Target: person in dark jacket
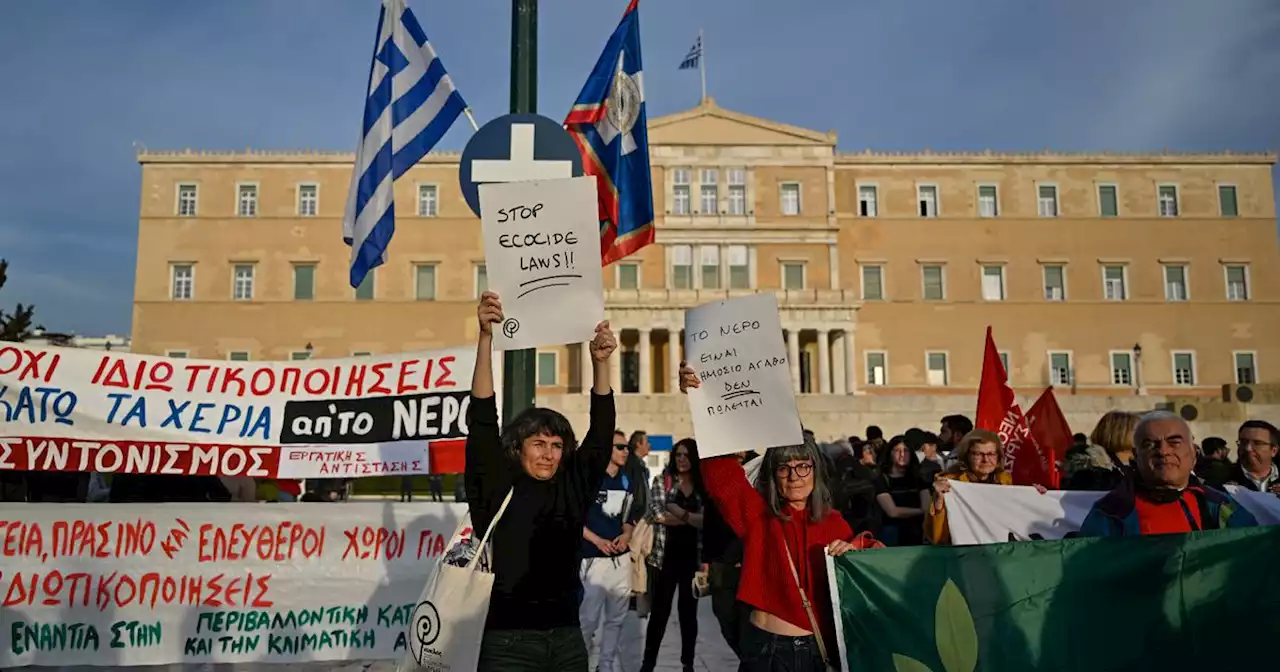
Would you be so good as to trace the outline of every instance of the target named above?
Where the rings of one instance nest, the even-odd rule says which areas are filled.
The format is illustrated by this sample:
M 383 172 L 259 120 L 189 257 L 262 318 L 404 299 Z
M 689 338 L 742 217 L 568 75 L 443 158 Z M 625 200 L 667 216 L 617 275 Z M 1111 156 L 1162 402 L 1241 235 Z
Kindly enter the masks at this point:
M 1066 490 L 1111 491 L 1124 480 L 1132 480 L 1136 475 L 1134 433 L 1140 419 L 1135 414 L 1113 410 L 1102 417 L 1093 430 L 1090 437 L 1093 445 L 1101 448 L 1101 452 L 1093 448 L 1086 449 L 1084 453 L 1075 453 L 1068 458 L 1065 470 Z
M 1234 474 L 1235 466 L 1229 459 L 1229 446 L 1225 439 L 1216 436 L 1204 439 L 1201 443 L 1202 453 L 1196 464 L 1195 473 L 1207 486 L 1222 490 Z
M 742 544 L 713 503 L 708 498 L 703 503 L 704 508 L 702 534 L 702 562 L 708 574 L 708 584 L 712 608 L 726 642 L 736 655 L 740 655 L 740 643 L 743 625 L 749 616 L 749 607 L 736 599 L 740 577 L 743 554 Z M 740 461 L 745 461 L 746 453 L 737 456 Z
M 1238 453 L 1237 462 L 1226 482 L 1252 491 L 1267 492 L 1280 495 L 1280 467 L 1276 466 L 1277 448 L 1280 444 L 1280 430 L 1270 423 L 1259 420 L 1250 420 L 1242 424 L 1238 431 L 1237 440 Z

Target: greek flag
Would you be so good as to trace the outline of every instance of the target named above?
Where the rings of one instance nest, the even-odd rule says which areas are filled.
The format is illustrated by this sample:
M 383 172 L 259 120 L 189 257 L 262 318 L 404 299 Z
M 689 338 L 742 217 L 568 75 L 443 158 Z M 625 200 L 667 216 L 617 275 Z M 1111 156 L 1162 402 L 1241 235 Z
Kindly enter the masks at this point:
M 702 37 L 700 34 L 696 41 L 682 62 L 679 67 L 680 70 L 697 68 L 702 55 Z
M 395 226 L 393 183 L 432 149 L 467 107 L 412 12 L 405 7 L 404 0 L 383 0 L 364 110 L 360 144 L 357 150 L 343 227 L 344 240 L 352 249 L 349 281 L 352 287 L 358 287 L 372 269 L 384 263 Z

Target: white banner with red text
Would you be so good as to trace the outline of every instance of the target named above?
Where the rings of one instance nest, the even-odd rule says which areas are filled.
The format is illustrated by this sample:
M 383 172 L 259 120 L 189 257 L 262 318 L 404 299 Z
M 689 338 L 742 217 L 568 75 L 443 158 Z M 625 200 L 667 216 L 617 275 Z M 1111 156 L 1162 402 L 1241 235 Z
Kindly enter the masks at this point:
M 946 495 L 947 520 L 953 545 L 973 545 L 1037 539 L 1060 539 L 1079 530 L 1083 521 L 1095 502 L 1107 493 L 1090 491 L 1048 491 L 1042 495 L 1030 486 L 1002 486 L 951 481 L 951 493 Z M 1228 485 L 1229 493 L 1264 525 L 1280 525 L 1280 498 L 1269 493 L 1260 493 Z
M 124 666 L 182 663 L 286 662 L 401 659 L 408 648 L 407 628 L 418 596 L 440 560 L 466 508 L 463 504 L 225 504 L 201 504 L 143 505 L 23 505 L 0 509 L 0 667 L 83 665 Z
M 434 449 L 458 453 L 467 433 L 466 417 L 474 352 L 464 348 L 375 357 L 289 362 L 248 362 L 181 359 L 70 348 L 41 348 L 5 343 L 0 349 L 0 470 L 47 470 L 301 478 L 349 478 L 380 475 L 429 473 Z

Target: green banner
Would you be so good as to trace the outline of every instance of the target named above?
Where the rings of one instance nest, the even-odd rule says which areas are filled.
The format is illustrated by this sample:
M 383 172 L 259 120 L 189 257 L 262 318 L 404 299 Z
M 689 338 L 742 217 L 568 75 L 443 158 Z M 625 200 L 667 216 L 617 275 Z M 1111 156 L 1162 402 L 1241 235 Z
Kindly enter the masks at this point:
M 1280 528 L 1268 527 L 1128 539 L 1071 539 L 961 547 L 916 547 L 854 552 L 832 561 L 842 639 L 841 646 L 849 671 L 946 672 L 1053 670 L 1259 671 L 1280 666 Z

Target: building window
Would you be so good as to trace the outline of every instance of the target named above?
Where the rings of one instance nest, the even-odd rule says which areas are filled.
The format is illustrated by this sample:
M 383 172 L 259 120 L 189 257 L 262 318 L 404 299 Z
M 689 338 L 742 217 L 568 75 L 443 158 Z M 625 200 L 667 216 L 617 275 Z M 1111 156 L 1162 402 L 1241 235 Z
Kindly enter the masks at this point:
M 938 265 L 926 265 L 921 267 L 923 287 L 923 296 L 924 300 L 940 301 L 945 299 L 945 285 L 943 267 Z
M 937 217 L 939 208 L 938 209 L 937 185 L 917 185 L 918 208 L 918 212 L 921 217 L 930 218 Z
M 479 298 L 483 293 L 489 291 L 489 284 L 487 274 L 487 268 L 486 264 L 475 264 L 474 273 L 474 280 L 475 298 Z
M 700 171 L 700 210 L 702 214 L 713 215 L 718 213 L 718 170 L 714 169 L 704 169 Z
M 294 284 L 294 300 L 313 300 L 315 292 L 315 264 L 296 264 L 293 266 Z
M 1000 360 L 1002 366 L 1008 379 L 1010 372 L 1009 353 L 1005 351 L 998 351 L 998 356 Z
M 1059 213 L 1058 206 L 1058 193 L 1056 185 L 1038 185 L 1037 189 L 1038 193 L 1038 213 L 1040 217 L 1057 217 Z
M 197 184 L 178 184 L 177 215 L 183 217 L 193 217 L 197 215 L 198 197 L 198 189 Z
M 1004 267 L 999 265 L 990 265 L 982 267 L 982 291 L 983 299 L 989 301 L 1003 301 L 1006 297 L 1005 278 Z
M 1050 385 L 1057 386 L 1071 386 L 1072 372 L 1071 354 L 1067 352 L 1049 352 L 1049 361 Z
M 1133 374 L 1132 353 L 1124 351 L 1113 351 L 1110 355 L 1111 379 L 1112 385 L 1119 386 L 1132 386 L 1134 378 Z
M 1169 301 L 1186 301 L 1189 297 L 1188 293 L 1187 268 L 1185 265 L 1167 265 L 1164 267 L 1166 298 Z
M 728 194 L 728 210 L 730 215 L 735 215 L 740 216 L 746 214 L 746 171 L 743 169 L 731 169 L 727 171 L 729 193 Z
M 1114 217 L 1118 216 L 1118 191 L 1116 185 L 1104 184 L 1100 184 L 1098 188 L 1099 212 L 1101 217 Z
M 1065 267 L 1061 265 L 1043 265 L 1044 294 L 1045 299 L 1049 301 L 1065 301 Z
M 806 264 L 802 262 L 783 262 L 781 265 L 783 285 L 783 290 L 803 290 L 806 286 Z
M 749 289 L 751 285 L 750 260 L 748 247 L 744 245 L 734 245 L 728 247 L 729 283 L 729 289 Z
M 418 215 L 421 217 L 434 217 L 438 216 L 438 186 L 423 184 L 418 186 Z
M 236 264 L 233 268 L 233 300 L 240 301 L 251 301 L 254 297 L 255 266 L 251 264 Z
M 883 275 L 883 270 L 882 266 L 876 265 L 866 265 L 862 267 L 862 291 L 861 298 L 864 300 L 884 300 Z
M 318 209 L 318 186 L 314 184 L 301 184 L 298 188 L 298 215 L 304 217 L 313 217 L 317 215 Z
M 1103 266 L 1104 293 L 1104 299 L 1111 301 L 1123 301 L 1127 299 L 1126 267 L 1118 265 Z
M 250 353 L 246 351 L 232 351 L 228 353 L 228 361 L 250 361 Z
M 947 353 L 943 352 L 926 352 L 927 370 L 927 384 L 931 386 L 945 386 L 949 384 L 948 363 Z
M 174 300 L 192 300 L 194 297 L 194 266 L 189 264 L 176 264 L 171 266 L 171 298 Z
M 672 212 L 677 215 L 686 215 L 690 214 L 691 205 L 690 201 L 691 197 L 690 188 L 690 170 L 683 168 L 673 169 L 673 179 Z
M 867 386 L 883 386 L 887 385 L 887 353 L 880 351 L 868 351 L 865 353 L 866 381 Z
M 636 263 L 619 263 L 616 268 L 616 284 L 618 289 L 631 290 L 635 290 L 639 289 L 639 276 L 640 278 L 639 265 Z
M 1246 301 L 1250 299 L 1248 267 L 1244 265 L 1227 265 L 1225 269 L 1227 301 Z
M 1179 213 L 1177 185 L 1160 185 L 1158 188 L 1158 203 L 1160 216 L 1165 217 L 1177 217 Z
M 700 252 L 701 287 L 707 289 L 719 289 L 721 285 L 720 280 L 720 249 L 716 246 L 702 246 Z
M 238 208 L 237 212 L 239 217 L 256 217 L 258 208 L 258 189 L 257 185 L 238 185 Z
M 878 187 L 875 185 L 859 185 L 858 189 L 859 199 L 859 215 L 862 217 L 874 217 L 878 216 Z
M 375 291 L 375 270 L 371 269 L 365 276 L 360 284 L 355 290 L 355 299 L 359 301 L 368 301 L 373 300 Z
M 312 359 L 312 352 L 309 350 L 304 350 L 300 351 L 294 351 L 290 353 L 290 361 L 306 361 Z
M 998 216 L 998 195 L 997 186 L 993 185 L 980 185 L 978 188 L 978 209 L 980 217 L 991 218 Z
M 798 216 L 801 212 L 801 196 L 799 183 L 790 182 L 780 184 L 780 205 L 782 214 L 789 216 Z
M 1247 385 L 1256 384 L 1258 379 L 1256 369 L 1255 354 L 1251 352 L 1234 352 L 1235 372 L 1235 380 L 1237 385 Z
M 674 246 L 671 250 L 671 286 L 675 289 L 693 289 L 693 277 L 692 246 Z
M 421 301 L 433 301 L 437 299 L 436 282 L 436 266 L 433 264 L 420 264 L 415 267 L 415 299 Z
M 1174 384 L 1178 386 L 1192 386 L 1196 384 L 1194 353 L 1189 352 L 1172 352 L 1174 380 Z
M 185 350 L 168 350 L 165 357 L 181 359 L 185 359 L 189 357 L 189 352 Z
M 556 386 L 558 383 L 558 353 L 554 352 L 540 352 L 537 353 L 536 366 L 537 386 Z
M 1223 217 L 1234 217 L 1238 216 L 1238 208 L 1236 187 L 1231 185 L 1219 185 L 1218 189 L 1220 209 L 1220 215 Z

